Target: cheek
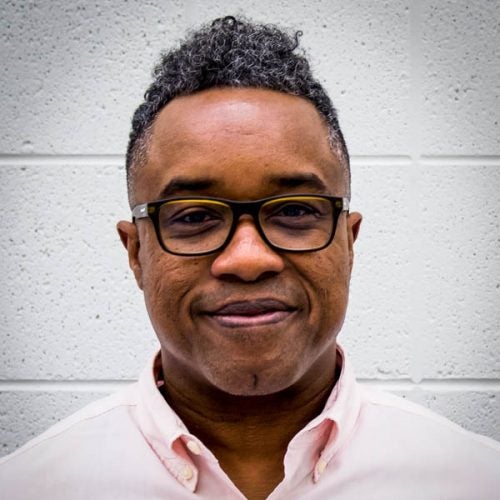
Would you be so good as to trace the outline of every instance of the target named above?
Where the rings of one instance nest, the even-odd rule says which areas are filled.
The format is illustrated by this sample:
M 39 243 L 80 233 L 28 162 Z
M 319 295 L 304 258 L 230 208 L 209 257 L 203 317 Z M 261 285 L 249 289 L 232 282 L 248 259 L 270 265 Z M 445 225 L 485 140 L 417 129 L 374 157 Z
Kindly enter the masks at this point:
M 143 291 L 146 306 L 151 323 L 161 345 L 170 352 L 184 353 L 193 351 L 189 335 L 184 334 L 190 331 L 190 318 L 189 302 L 186 298 L 191 290 L 196 286 L 196 281 L 199 274 L 195 269 L 199 266 L 190 266 L 178 261 L 178 257 L 166 254 L 151 260 L 145 270 Z
M 154 324 L 164 330 L 167 323 L 171 324 L 181 317 L 189 312 L 187 303 L 183 299 L 198 283 L 202 272 L 200 262 L 168 254 L 161 249 L 151 252 L 142 264 L 143 274 L 143 290 L 148 311 Z M 143 253 L 147 255 L 148 250 L 146 248 Z
M 312 288 L 320 290 L 322 295 L 338 290 L 343 290 L 349 283 L 350 274 L 349 269 L 349 261 L 348 254 L 335 247 L 331 247 L 328 252 L 322 252 L 307 254 L 307 258 L 296 267 L 300 269 L 303 276 Z
M 346 252 L 341 252 L 339 248 L 331 246 L 328 252 L 321 252 L 308 254 L 307 260 L 296 266 L 302 276 L 310 302 L 311 323 L 321 325 L 326 328 L 330 325 L 336 328 L 339 322 L 343 321 L 347 304 L 350 274 L 349 269 L 349 259 Z

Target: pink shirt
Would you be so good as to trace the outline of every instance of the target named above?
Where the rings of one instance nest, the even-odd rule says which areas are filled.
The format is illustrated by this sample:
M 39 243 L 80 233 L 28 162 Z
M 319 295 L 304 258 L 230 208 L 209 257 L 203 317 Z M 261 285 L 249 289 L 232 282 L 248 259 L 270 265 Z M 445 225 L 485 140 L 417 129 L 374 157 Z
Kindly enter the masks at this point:
M 343 363 L 341 375 L 323 411 L 291 440 L 284 461 L 285 477 L 268 499 L 316 499 L 321 500 L 400 499 L 500 499 L 500 445 L 494 441 L 466 431 L 442 417 L 401 398 L 360 386 L 356 381 L 347 359 L 339 348 Z M 160 395 L 155 376 L 159 363 L 159 355 L 144 370 L 138 382 L 115 394 L 95 402 L 62 421 L 9 456 L 0 459 L 0 499 L 121 499 L 240 499 L 244 498 L 221 468 L 214 456 L 197 437 L 191 434 Z

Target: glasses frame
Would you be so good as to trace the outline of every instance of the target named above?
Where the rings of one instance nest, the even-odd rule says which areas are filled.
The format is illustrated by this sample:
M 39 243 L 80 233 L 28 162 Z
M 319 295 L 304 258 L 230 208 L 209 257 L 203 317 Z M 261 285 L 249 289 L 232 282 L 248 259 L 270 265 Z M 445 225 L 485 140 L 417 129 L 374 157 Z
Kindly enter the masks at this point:
M 208 255 L 221 251 L 228 245 L 235 233 L 241 216 L 246 214 L 250 215 L 259 234 L 263 241 L 273 250 L 283 252 L 300 253 L 318 251 L 327 247 L 334 239 L 339 218 L 342 212 L 349 212 L 349 199 L 345 197 L 336 197 L 322 194 L 304 193 L 289 194 L 270 197 L 252 201 L 238 201 L 212 197 L 198 196 L 188 196 L 168 198 L 136 205 L 132 210 L 132 220 L 134 224 L 137 219 L 150 218 L 153 223 L 158 242 L 164 251 L 171 254 L 180 256 L 193 257 Z M 159 225 L 159 218 L 160 208 L 165 202 L 182 201 L 187 200 L 203 200 L 219 202 L 228 205 L 232 211 L 233 219 L 226 239 L 220 246 L 212 250 L 196 253 L 187 253 L 172 251 L 164 244 Z M 309 249 L 289 249 L 278 246 L 270 242 L 262 229 L 259 219 L 259 212 L 262 206 L 271 201 L 289 198 L 300 198 L 313 197 L 328 200 L 332 206 L 333 219 L 331 235 L 326 243 L 320 247 Z

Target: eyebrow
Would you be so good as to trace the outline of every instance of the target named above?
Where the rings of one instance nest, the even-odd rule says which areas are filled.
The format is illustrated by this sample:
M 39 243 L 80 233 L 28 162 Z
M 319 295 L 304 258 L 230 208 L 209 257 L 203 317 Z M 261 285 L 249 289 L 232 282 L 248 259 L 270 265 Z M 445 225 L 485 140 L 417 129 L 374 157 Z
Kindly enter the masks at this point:
M 320 177 L 313 173 L 292 173 L 288 175 L 271 176 L 269 179 L 269 183 L 281 188 L 294 188 L 301 187 L 310 188 L 319 192 L 326 193 L 328 190 L 326 185 Z
M 319 176 L 313 173 L 291 173 L 287 175 L 271 175 L 264 179 L 264 182 L 279 188 L 295 188 L 302 187 L 312 189 L 317 192 L 327 193 L 328 189 Z M 162 190 L 159 194 L 160 199 L 167 198 L 180 192 L 202 192 L 214 187 L 219 183 L 215 178 L 196 178 L 174 177 Z
M 160 193 L 160 198 L 166 198 L 173 195 L 183 191 L 192 192 L 198 192 L 206 190 L 214 186 L 216 183 L 215 179 L 205 178 L 192 179 L 181 177 L 174 177 L 162 190 Z

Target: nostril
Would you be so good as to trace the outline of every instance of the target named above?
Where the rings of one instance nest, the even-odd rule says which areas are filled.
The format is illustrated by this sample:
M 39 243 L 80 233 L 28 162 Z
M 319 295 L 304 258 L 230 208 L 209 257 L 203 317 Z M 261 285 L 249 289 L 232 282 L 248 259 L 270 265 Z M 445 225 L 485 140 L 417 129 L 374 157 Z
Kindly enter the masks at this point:
M 258 275 L 246 275 L 244 276 L 239 273 L 224 273 L 216 275 L 217 279 L 230 283 L 244 282 L 248 283 L 255 282 L 259 282 L 267 280 L 277 276 L 279 273 L 275 271 L 266 271 Z
M 279 273 L 275 271 L 265 271 L 267 272 L 263 272 L 258 278 L 258 281 L 261 281 L 272 278 L 278 275 Z

